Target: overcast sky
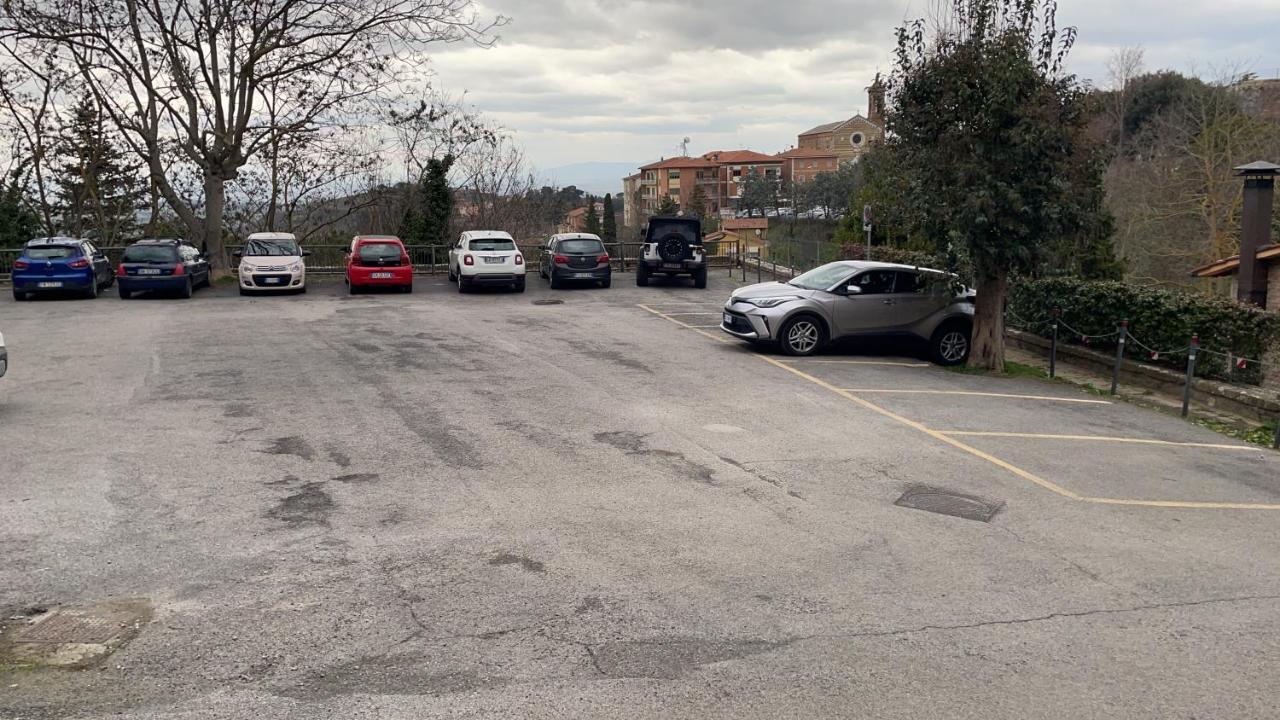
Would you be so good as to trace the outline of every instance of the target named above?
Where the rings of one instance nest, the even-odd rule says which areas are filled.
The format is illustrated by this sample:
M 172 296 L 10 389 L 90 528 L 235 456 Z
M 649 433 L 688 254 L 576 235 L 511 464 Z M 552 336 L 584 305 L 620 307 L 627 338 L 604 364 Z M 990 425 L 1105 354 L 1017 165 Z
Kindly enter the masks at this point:
M 544 168 L 585 161 L 644 161 L 678 154 L 680 139 L 689 136 L 691 155 L 715 149 L 749 148 L 772 153 L 794 144 L 796 134 L 815 125 L 866 112 L 865 88 L 876 73 L 890 70 L 894 28 L 905 19 L 928 14 L 934 0 L 480 0 L 481 11 L 511 17 L 495 47 L 485 49 L 461 45 L 437 48 L 432 58 L 438 86 L 454 92 L 465 90 L 470 101 L 490 118 L 513 130 L 536 166 Z M 1060 0 L 1059 25 L 1076 25 L 1080 35 L 1069 65 L 1078 76 L 1106 85 L 1105 60 L 1116 47 L 1142 45 L 1148 69 L 1170 68 L 1212 76 L 1229 67 L 1252 71 L 1265 78 L 1280 75 L 1280 0 Z

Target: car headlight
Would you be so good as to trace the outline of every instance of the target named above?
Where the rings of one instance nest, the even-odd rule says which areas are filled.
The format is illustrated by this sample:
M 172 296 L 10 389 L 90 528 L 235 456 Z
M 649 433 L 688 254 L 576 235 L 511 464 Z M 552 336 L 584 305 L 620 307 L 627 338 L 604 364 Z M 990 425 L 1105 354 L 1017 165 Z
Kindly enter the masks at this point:
M 756 306 L 762 308 L 773 308 L 785 303 L 801 299 L 799 296 L 791 295 L 781 296 L 742 299 L 742 301 Z
M 298 261 L 288 266 L 288 270 L 291 272 L 297 272 L 301 271 L 303 267 L 303 263 L 300 261 Z
M 239 266 L 239 272 L 246 275 L 251 274 L 253 269 L 251 266 L 245 265 L 243 264 Z

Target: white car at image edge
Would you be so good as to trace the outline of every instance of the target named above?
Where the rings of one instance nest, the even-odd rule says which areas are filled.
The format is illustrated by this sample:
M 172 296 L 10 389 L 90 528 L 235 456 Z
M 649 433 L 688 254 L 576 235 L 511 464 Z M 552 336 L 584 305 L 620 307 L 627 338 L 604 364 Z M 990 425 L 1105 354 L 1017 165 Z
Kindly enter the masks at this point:
M 4 339 L 3 334 L 0 332 L 0 377 L 3 377 L 7 373 L 8 355 Z

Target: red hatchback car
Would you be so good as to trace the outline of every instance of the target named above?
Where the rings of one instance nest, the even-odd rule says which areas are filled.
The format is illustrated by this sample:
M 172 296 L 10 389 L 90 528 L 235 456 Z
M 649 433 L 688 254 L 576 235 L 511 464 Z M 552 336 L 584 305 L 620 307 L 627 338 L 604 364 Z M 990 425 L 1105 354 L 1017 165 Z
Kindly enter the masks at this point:
M 362 235 L 354 237 L 350 248 L 346 250 L 346 280 L 350 292 L 354 294 L 366 288 L 379 287 L 397 288 L 402 292 L 412 292 L 413 270 L 409 254 L 400 239 L 394 236 Z

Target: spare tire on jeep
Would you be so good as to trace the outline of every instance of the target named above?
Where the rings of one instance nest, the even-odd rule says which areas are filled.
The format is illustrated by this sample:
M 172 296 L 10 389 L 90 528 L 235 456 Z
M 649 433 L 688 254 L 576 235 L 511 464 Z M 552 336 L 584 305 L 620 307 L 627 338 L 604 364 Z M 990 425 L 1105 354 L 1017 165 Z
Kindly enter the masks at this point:
M 671 233 L 658 240 L 657 247 L 659 255 L 664 262 L 674 263 L 683 261 L 689 254 L 689 242 L 683 234 L 677 233 Z

